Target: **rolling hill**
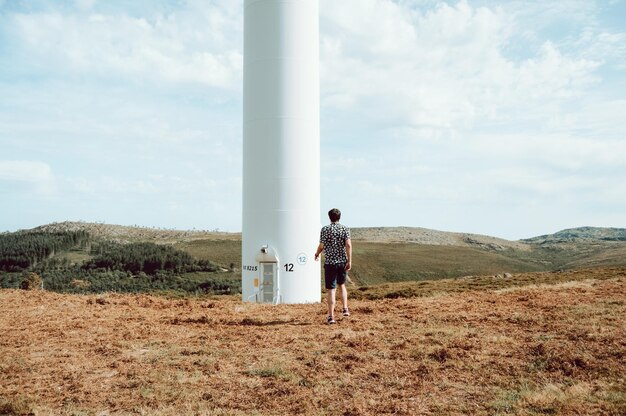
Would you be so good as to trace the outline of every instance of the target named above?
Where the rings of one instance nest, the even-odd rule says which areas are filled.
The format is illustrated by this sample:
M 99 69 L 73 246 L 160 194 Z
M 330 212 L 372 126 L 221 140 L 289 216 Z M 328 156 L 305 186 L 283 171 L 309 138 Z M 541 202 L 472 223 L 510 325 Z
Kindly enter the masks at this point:
M 584 227 L 560 231 L 556 233 L 518 241 L 513 241 L 482 235 L 446 232 L 412 227 L 370 227 L 352 229 L 354 245 L 354 265 L 351 276 L 353 283 L 360 286 L 394 282 L 448 278 L 481 275 L 576 269 L 589 267 L 626 265 L 626 229 Z M 80 222 L 63 222 L 44 225 L 28 231 L 43 232 L 86 231 L 96 241 L 112 241 L 124 244 L 128 243 L 149 242 L 161 245 L 168 245 L 188 253 L 200 260 L 210 261 L 233 273 L 232 280 L 241 266 L 241 234 L 215 231 L 191 230 L 186 231 Z M 57 253 L 56 256 L 68 256 L 77 262 L 86 260 L 90 257 L 79 250 L 72 253 Z

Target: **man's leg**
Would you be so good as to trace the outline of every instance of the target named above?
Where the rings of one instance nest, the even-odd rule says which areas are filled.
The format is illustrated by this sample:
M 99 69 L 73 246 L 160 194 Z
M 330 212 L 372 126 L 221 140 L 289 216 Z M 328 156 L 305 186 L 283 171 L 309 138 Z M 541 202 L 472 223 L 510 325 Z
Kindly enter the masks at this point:
M 328 315 L 334 319 L 335 299 L 335 295 L 336 289 L 329 289 L 328 288 L 327 293 L 328 314 Z
M 346 283 L 339 285 L 341 294 L 342 306 L 343 309 L 348 309 L 347 290 Z

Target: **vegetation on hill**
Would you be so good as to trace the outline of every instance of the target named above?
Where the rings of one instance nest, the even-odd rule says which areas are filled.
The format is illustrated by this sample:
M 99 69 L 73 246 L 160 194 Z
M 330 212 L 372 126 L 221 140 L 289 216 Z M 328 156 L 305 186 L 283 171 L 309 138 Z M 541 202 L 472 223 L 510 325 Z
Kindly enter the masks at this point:
M 0 234 L 0 270 L 8 272 L 14 272 L 26 270 L 35 266 L 40 262 L 53 256 L 58 252 L 67 250 L 74 247 L 82 247 L 88 242 L 89 236 L 87 232 L 83 230 L 75 231 L 47 232 L 36 231 Z
M 114 242 L 93 240 L 85 230 L 46 232 L 42 231 L 5 234 L 0 236 L 0 287 L 16 288 L 21 286 L 34 271 L 43 279 L 42 286 L 48 290 L 75 293 L 96 293 L 108 291 L 129 292 L 148 292 L 161 291 L 184 294 L 211 293 L 228 293 L 240 291 L 240 279 L 232 270 L 225 272 L 216 264 L 207 259 L 197 259 L 188 253 L 167 245 L 158 245 L 154 243 L 137 243 L 123 244 Z
M 235 293 L 241 290 L 241 234 L 204 231 L 180 231 L 75 222 L 65 222 L 38 227 L 33 230 L 0 235 L 0 287 L 18 287 L 24 278 L 19 273 L 32 271 L 42 275 L 45 289 L 69 292 L 88 293 L 111 290 L 130 292 L 153 291 L 171 291 L 182 294 L 211 293 Z M 626 265 L 626 229 L 581 227 L 522 241 L 509 241 L 487 236 L 447 232 L 409 227 L 353 228 L 354 250 L 353 268 L 350 274 L 353 283 L 358 286 L 472 276 L 578 269 L 588 267 Z
M 544 235 L 522 240 L 525 242 L 537 244 L 554 243 L 559 242 L 564 243 L 584 240 L 607 241 L 626 241 L 626 229 L 622 228 L 585 227 L 580 227 L 576 228 L 562 230 L 553 234 Z
M 197 260 L 187 253 L 168 246 L 157 245 L 153 243 L 134 243 L 122 245 L 117 243 L 106 242 L 100 244 L 93 250 L 96 254 L 81 267 L 85 269 L 101 269 L 125 271 L 133 274 L 144 273 L 150 275 L 155 275 L 159 272 L 170 272 L 176 274 L 201 271 L 214 272 L 218 269 L 216 265 L 207 260 Z
M 385 243 L 357 242 L 353 243 L 353 268 L 350 275 L 354 282 L 361 285 L 369 285 L 390 282 L 429 280 L 472 275 L 484 275 L 505 272 L 522 272 L 546 270 L 542 264 L 528 257 L 526 252 L 518 252 L 513 250 L 499 251 L 485 250 L 469 247 L 412 244 L 400 243 Z

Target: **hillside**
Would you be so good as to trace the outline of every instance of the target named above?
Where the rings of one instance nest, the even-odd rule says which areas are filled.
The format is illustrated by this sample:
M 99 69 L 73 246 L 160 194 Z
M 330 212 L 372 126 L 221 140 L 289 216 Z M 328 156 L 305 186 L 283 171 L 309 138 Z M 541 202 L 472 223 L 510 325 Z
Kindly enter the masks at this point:
M 479 248 L 496 251 L 510 249 L 525 251 L 539 245 L 578 242 L 587 242 L 626 241 L 626 229 L 618 228 L 582 227 L 564 230 L 554 233 L 521 240 L 513 241 L 490 236 L 476 234 L 448 232 L 416 227 L 351 227 L 353 241 L 358 241 L 378 243 L 410 243 L 422 245 L 453 246 Z M 199 240 L 241 240 L 241 233 L 221 232 L 217 230 L 180 230 L 118 225 L 113 224 L 67 221 L 43 225 L 26 231 L 42 231 L 47 232 L 70 231 L 87 231 L 94 237 L 108 240 L 125 242 L 144 241 L 152 241 L 166 243 L 178 243 Z
M 168 243 L 190 241 L 201 239 L 228 240 L 236 239 L 241 240 L 241 233 L 232 233 L 222 232 L 215 230 L 211 231 L 205 230 L 178 230 L 131 226 L 127 226 L 101 223 L 94 223 L 75 221 L 65 221 L 67 222 L 53 223 L 40 226 L 27 231 L 62 232 L 83 230 L 90 233 L 93 237 L 105 239 L 110 241 L 125 242 L 147 242 Z
M 508 249 L 525 250 L 529 250 L 530 246 L 524 242 L 507 240 L 483 235 L 447 232 L 415 227 L 368 227 L 364 228 L 352 228 L 352 238 L 359 241 L 385 243 L 411 243 L 425 245 L 450 246 L 456 246 L 482 248 L 498 251 Z
M 545 235 L 523 240 L 522 241 L 534 244 L 559 243 L 586 241 L 626 241 L 626 229 L 620 228 L 578 227 L 580 228 L 566 229 L 553 234 Z
M 352 227 L 352 238 L 357 241 L 383 243 L 411 243 L 423 245 L 459 246 L 475 247 L 494 250 L 514 249 L 523 251 L 529 250 L 534 246 L 552 243 L 626 241 L 626 228 L 620 228 L 582 227 L 564 230 L 554 233 L 515 241 L 484 235 L 465 233 L 448 232 L 416 227 Z M 111 224 L 68 221 L 43 225 L 26 231 L 41 231 L 50 232 L 83 230 L 89 232 L 92 236 L 109 240 L 126 242 L 137 241 L 160 241 L 165 243 L 193 241 L 202 239 L 221 240 L 241 240 L 241 233 L 221 232 L 217 230 L 181 230 L 119 225 Z
M 589 267 L 626 265 L 626 229 L 582 227 L 520 241 L 511 241 L 483 235 L 445 232 L 414 227 L 370 227 L 352 229 L 354 244 L 354 266 L 351 274 L 352 282 L 360 286 L 394 282 L 436 279 L 480 275 L 575 269 Z M 60 232 L 85 230 L 95 239 L 125 243 L 147 242 L 171 246 L 190 254 L 199 260 L 212 262 L 225 271 L 230 271 L 230 275 L 221 275 L 220 279 L 229 279 L 231 288 L 236 280 L 241 266 L 241 234 L 197 230 L 185 231 L 78 222 L 63 222 L 38 227 L 31 231 Z M 78 249 L 67 253 L 56 253 L 65 263 L 90 261 L 90 257 Z M 217 275 L 190 275 L 191 282 L 188 286 L 199 285 L 207 279 L 215 279 Z
M 15 415 L 256 415 L 447 415 L 544 414 L 573 415 L 626 415 L 626 335 L 623 318 L 626 314 L 626 268 L 584 270 L 575 272 L 522 274 L 505 279 L 486 277 L 394 284 L 364 291 L 375 298 L 352 301 L 352 315 L 333 326 L 326 325 L 322 305 L 282 305 L 242 304 L 237 297 L 170 299 L 145 295 L 70 295 L 39 291 L 0 290 L 0 414 Z

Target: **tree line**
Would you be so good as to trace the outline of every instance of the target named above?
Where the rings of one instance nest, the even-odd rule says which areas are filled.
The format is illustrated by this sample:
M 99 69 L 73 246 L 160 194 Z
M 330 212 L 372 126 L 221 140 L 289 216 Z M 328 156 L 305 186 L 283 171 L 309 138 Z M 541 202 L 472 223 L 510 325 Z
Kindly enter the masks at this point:
M 219 268 L 208 260 L 197 260 L 187 253 L 169 246 L 164 246 L 151 243 L 139 243 L 123 244 L 106 242 L 100 244 L 92 249 L 93 258 L 84 264 L 83 268 L 89 270 L 98 269 L 123 271 L 135 274 L 142 272 L 149 275 L 154 275 L 160 271 L 172 272 L 176 274 L 201 271 L 214 272 Z
M 67 231 L 65 232 L 21 232 L 0 234 L 0 270 L 8 272 L 17 272 L 29 269 L 36 266 L 40 262 L 54 256 L 57 252 L 64 251 L 77 246 L 82 246 L 89 241 L 89 234 L 85 231 Z
M 24 232 L 0 234 L 0 287 L 15 288 L 22 286 L 25 278 L 35 273 L 43 279 L 44 289 L 62 292 L 81 293 L 96 293 L 108 291 L 129 292 L 166 291 L 185 294 L 194 293 L 235 293 L 241 290 L 240 277 L 231 272 L 227 273 L 220 272 L 220 266 L 210 261 L 196 259 L 188 253 L 170 246 L 151 243 L 122 243 L 92 240 L 86 231 L 66 232 Z M 72 263 L 65 254 L 70 250 L 82 252 L 88 259 L 80 263 Z

